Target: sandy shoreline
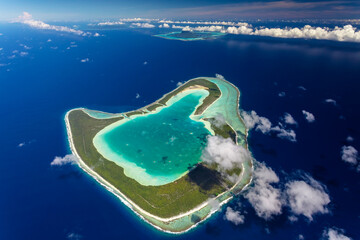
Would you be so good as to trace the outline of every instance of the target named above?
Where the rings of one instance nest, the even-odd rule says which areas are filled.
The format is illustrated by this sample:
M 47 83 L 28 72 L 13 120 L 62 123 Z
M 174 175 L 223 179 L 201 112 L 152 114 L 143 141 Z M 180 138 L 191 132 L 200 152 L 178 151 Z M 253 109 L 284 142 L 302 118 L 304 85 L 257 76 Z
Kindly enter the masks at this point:
M 83 162 L 76 150 L 73 142 L 71 129 L 68 117 L 69 113 L 74 110 L 84 110 L 84 108 L 78 108 L 70 110 L 66 113 L 65 118 L 68 139 L 70 146 L 71 151 L 76 157 L 78 166 L 92 177 L 109 191 L 117 197 L 128 207 L 143 220 L 151 225 L 157 229 L 167 233 L 178 234 L 186 232 L 195 227 L 209 218 L 213 214 L 219 210 L 223 205 L 230 201 L 233 197 L 231 196 L 227 198 L 219 203 L 219 208 L 210 211 L 205 218 L 188 228 L 182 231 L 175 232 L 164 229 L 145 218 L 147 217 L 152 218 L 162 222 L 166 224 L 170 222 L 190 215 L 202 209 L 208 205 L 210 199 L 204 202 L 198 206 L 188 211 L 169 218 L 162 218 L 154 215 L 144 210 L 133 202 L 128 198 L 120 191 L 104 179 Z M 246 171 L 242 171 L 238 181 L 228 190 L 218 195 L 215 199 L 219 199 L 218 198 L 234 189 L 243 179 L 244 173 Z M 177 89 L 177 88 L 172 91 L 166 94 L 158 100 L 151 104 L 155 104 L 167 95 L 171 93 Z M 240 91 L 235 87 L 238 93 L 237 97 L 238 101 L 237 105 L 239 106 Z M 252 176 L 250 180 L 242 189 L 242 190 L 246 188 L 252 181 Z M 149 105 L 148 105 L 138 110 L 146 109 Z M 188 82 L 194 80 L 200 78 L 196 78 L 188 81 Z M 242 168 L 245 169 L 245 168 L 242 162 Z M 203 111 L 205 112 L 207 108 L 212 105 L 210 105 Z M 247 136 L 247 129 L 246 131 L 246 138 Z M 247 146 L 247 140 L 246 142 L 246 148 Z M 235 130 L 236 136 L 237 134 Z M 230 85 L 234 86 L 233 84 Z

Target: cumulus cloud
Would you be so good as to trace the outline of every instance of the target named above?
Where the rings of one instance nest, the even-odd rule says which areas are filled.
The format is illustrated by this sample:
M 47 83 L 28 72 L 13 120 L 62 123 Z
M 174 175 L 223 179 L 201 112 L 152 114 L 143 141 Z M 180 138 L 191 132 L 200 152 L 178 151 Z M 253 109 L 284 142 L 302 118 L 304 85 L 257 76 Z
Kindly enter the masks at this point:
M 244 119 L 245 126 L 249 129 L 255 128 L 256 131 L 260 131 L 264 134 L 274 134 L 278 137 L 284 139 L 286 139 L 293 142 L 296 142 L 296 134 L 294 130 L 290 129 L 285 129 L 283 125 L 281 123 L 277 126 L 273 127 L 272 124 L 269 119 L 260 116 L 254 111 L 248 112 L 242 111 L 241 114 L 243 121 Z
M 179 87 L 185 83 L 186 82 L 177 82 L 176 86 Z
M 109 21 L 105 22 L 101 22 L 96 25 L 101 26 L 109 26 L 120 25 L 124 25 L 124 22 L 120 21 L 112 22 Z
M 299 89 L 304 91 L 308 90 L 303 86 L 298 86 Z
M 271 185 L 279 182 L 279 179 L 275 172 L 269 167 L 266 166 L 265 163 L 256 162 L 254 170 L 254 176 L 253 185 L 245 195 L 248 200 L 255 210 L 256 214 L 260 217 L 266 220 L 270 220 L 273 216 L 278 215 L 282 213 L 282 207 L 284 203 L 281 198 L 281 191 L 273 186 Z
M 207 139 L 207 144 L 202 154 L 201 159 L 206 163 L 212 164 L 216 163 L 220 172 L 224 172 L 225 170 L 229 170 L 235 167 L 240 167 L 241 163 L 246 159 L 251 157 L 250 153 L 244 147 L 237 145 L 229 138 L 226 139 L 218 136 L 209 136 Z
M 21 143 L 20 144 L 19 142 L 18 147 L 22 147 L 26 145 L 26 143 L 24 142 Z
M 135 26 L 141 28 L 154 28 L 155 26 L 155 25 L 147 23 L 132 23 L 131 26 Z
M 88 62 L 89 62 L 89 58 L 86 58 L 84 59 L 79 60 L 83 63 Z
M 297 124 L 296 120 L 292 117 L 292 115 L 288 113 L 284 113 L 284 115 L 283 119 L 286 124 L 293 125 L 297 125 Z
M 348 136 L 346 139 L 347 142 L 353 142 L 354 140 L 355 139 L 351 136 Z
M 240 211 L 236 211 L 229 207 L 227 207 L 226 212 L 224 218 L 229 221 L 235 224 L 236 225 L 243 224 L 245 220 L 245 219 L 244 215 L 241 215 Z
M 219 114 L 215 115 L 214 120 L 212 123 L 217 127 L 220 128 L 226 124 L 226 121 L 224 117 L 221 113 L 217 113 Z
M 140 98 L 140 94 L 138 93 L 136 93 L 136 99 Z
M 217 73 L 215 74 L 216 78 L 223 80 L 225 80 L 225 77 L 222 75 Z
M 349 24 L 342 27 L 337 26 L 333 28 L 323 27 L 315 27 L 307 25 L 301 28 L 295 27 L 275 28 L 259 27 L 253 28 L 250 24 L 244 23 L 238 26 L 229 26 L 227 27 L 223 25 L 199 26 L 195 27 L 185 26 L 173 25 L 173 28 L 185 28 L 191 31 L 215 31 L 224 33 L 235 34 L 249 35 L 262 36 L 282 38 L 296 38 L 313 39 L 326 40 L 341 41 L 356 42 L 360 42 L 360 31 L 355 27 Z M 191 24 L 184 22 L 172 22 L 179 24 Z
M 307 111 L 303 110 L 302 111 L 303 115 L 304 115 L 306 120 L 310 123 L 314 122 L 315 120 L 315 116 L 311 113 Z
M 325 186 L 318 182 L 310 176 L 304 175 L 302 180 L 294 180 L 287 183 L 285 193 L 286 193 L 289 207 L 294 215 L 302 215 L 306 217 L 311 221 L 313 220 L 313 216 L 320 213 L 323 214 L 328 213 L 327 205 L 330 203 L 330 198 L 326 191 Z
M 333 104 L 335 107 L 337 104 L 336 100 L 330 99 L 325 99 L 324 102 L 326 103 Z
M 280 127 L 280 126 L 276 126 L 271 129 L 275 133 L 277 137 L 288 140 L 292 142 L 296 142 L 296 134 L 294 130 L 290 129 L 285 129 Z
M 72 240 L 79 240 L 83 238 L 83 236 L 79 234 L 75 233 L 70 233 L 67 235 L 67 239 Z
M 51 25 L 46 23 L 42 21 L 33 19 L 32 15 L 27 12 L 23 12 L 23 14 L 21 15 L 15 20 L 12 22 L 17 22 L 25 24 L 29 26 L 37 29 L 52 30 L 62 32 L 66 32 L 71 33 L 82 36 L 86 36 L 91 35 L 90 33 L 79 30 L 73 29 L 68 27 L 62 26 Z
M 351 164 L 355 165 L 359 162 L 358 161 L 359 158 L 357 149 L 356 149 L 352 146 L 343 146 L 341 150 L 341 159 L 346 162 Z
M 63 157 L 56 156 L 52 162 L 49 164 L 52 166 L 60 166 L 68 164 L 74 164 L 76 162 L 77 158 L 72 154 L 68 154 Z
M 164 23 L 160 25 L 159 24 L 159 28 L 170 28 L 169 24 L 165 23 Z
M 281 92 L 277 95 L 280 97 L 285 97 L 286 95 L 286 93 L 285 92 Z
M 352 239 L 344 235 L 344 230 L 340 229 L 332 228 L 328 228 L 330 229 L 324 230 L 323 235 L 323 239 L 332 240 L 350 240 Z

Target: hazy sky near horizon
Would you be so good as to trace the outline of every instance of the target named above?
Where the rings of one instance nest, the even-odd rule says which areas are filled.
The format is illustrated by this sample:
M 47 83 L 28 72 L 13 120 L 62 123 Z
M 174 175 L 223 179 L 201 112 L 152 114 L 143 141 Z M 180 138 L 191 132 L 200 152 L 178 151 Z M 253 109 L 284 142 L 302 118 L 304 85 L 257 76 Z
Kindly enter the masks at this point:
M 261 0 L 183 0 L 178 1 L 174 0 L 30 0 L 0 0 L 0 21 L 8 21 L 17 17 L 24 11 L 31 13 L 35 17 L 45 20 L 58 20 L 62 21 L 110 19 L 114 18 L 141 17 L 179 19 L 196 19 L 200 20 L 219 19 L 229 20 L 264 19 L 273 19 L 334 18 L 360 18 L 360 0 L 281 0 L 277 1 Z

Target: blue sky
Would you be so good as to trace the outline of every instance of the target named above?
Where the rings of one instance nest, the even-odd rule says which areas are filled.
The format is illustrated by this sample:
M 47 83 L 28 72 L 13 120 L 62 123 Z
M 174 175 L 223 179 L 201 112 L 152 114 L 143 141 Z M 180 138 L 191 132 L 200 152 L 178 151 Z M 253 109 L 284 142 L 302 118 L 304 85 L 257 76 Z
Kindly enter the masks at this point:
M 0 0 L 0 20 L 5 21 L 16 17 L 24 11 L 30 12 L 33 15 L 44 20 L 60 20 L 62 21 L 104 19 L 128 17 L 142 17 L 186 19 L 277 19 L 319 18 L 360 18 L 360 0 L 303 0 L 281 1 L 227 0 L 180 0 L 182 1 L 171 0 L 75 0 Z

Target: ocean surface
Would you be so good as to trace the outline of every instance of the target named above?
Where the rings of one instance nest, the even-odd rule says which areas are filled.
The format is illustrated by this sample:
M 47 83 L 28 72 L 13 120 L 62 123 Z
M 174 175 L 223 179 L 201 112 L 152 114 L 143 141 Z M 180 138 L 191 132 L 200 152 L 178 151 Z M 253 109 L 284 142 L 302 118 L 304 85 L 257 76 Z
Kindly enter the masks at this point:
M 195 165 L 201 161 L 201 155 L 206 143 L 206 138 L 210 133 L 203 122 L 193 120 L 190 117 L 206 96 L 208 96 L 208 92 L 204 90 L 186 91 L 175 96 L 172 101 L 168 101 L 168 107 L 158 109 L 157 113 L 135 116 L 131 116 L 130 120 L 126 119 L 110 125 L 98 133 L 94 139 L 94 145 L 102 156 L 113 161 L 120 166 L 124 168 L 125 175 L 134 179 L 141 184 L 146 186 L 151 185 L 162 185 L 173 182 L 182 176 Z
M 349 135 L 355 139 L 351 145 L 360 150 L 360 96 L 360 44 L 296 39 L 288 40 L 263 37 L 227 35 L 213 40 L 184 42 L 152 37 L 150 30 L 133 29 L 112 31 L 97 31 L 103 36 L 95 38 L 37 30 L 15 24 L 0 24 L 0 31 L 0 95 L 0 137 L 0 239 L 149 239 L 298 239 L 300 233 L 306 239 L 320 239 L 325 228 L 333 227 L 344 229 L 349 237 L 360 239 L 359 223 L 360 219 L 360 173 L 340 159 L 341 147 L 347 144 L 346 139 Z M 241 90 L 240 107 L 247 111 L 253 110 L 276 124 L 287 111 L 299 122 L 295 128 L 297 143 L 251 131 L 249 138 L 249 144 L 254 157 L 274 169 L 283 183 L 300 170 L 312 175 L 315 179 L 326 185 L 331 201 L 329 205 L 330 213 L 315 216 L 312 222 L 302 217 L 295 223 L 288 221 L 289 211 L 285 208 L 282 214 L 269 222 L 256 216 L 254 210 L 242 196 L 237 197 L 228 205 L 236 209 L 241 201 L 246 223 L 237 226 L 224 219 L 224 209 L 190 232 L 178 236 L 162 233 L 142 221 L 116 198 L 75 165 L 50 166 L 55 156 L 63 156 L 70 153 L 66 135 L 64 119 L 67 110 L 77 107 L 83 107 L 116 113 L 136 109 L 152 102 L 176 87 L 176 83 L 200 76 L 213 76 L 217 73 L 221 74 Z M 307 123 L 302 114 L 302 109 L 313 113 L 316 119 L 314 123 Z M 336 105 L 325 103 L 328 98 L 336 100 Z

